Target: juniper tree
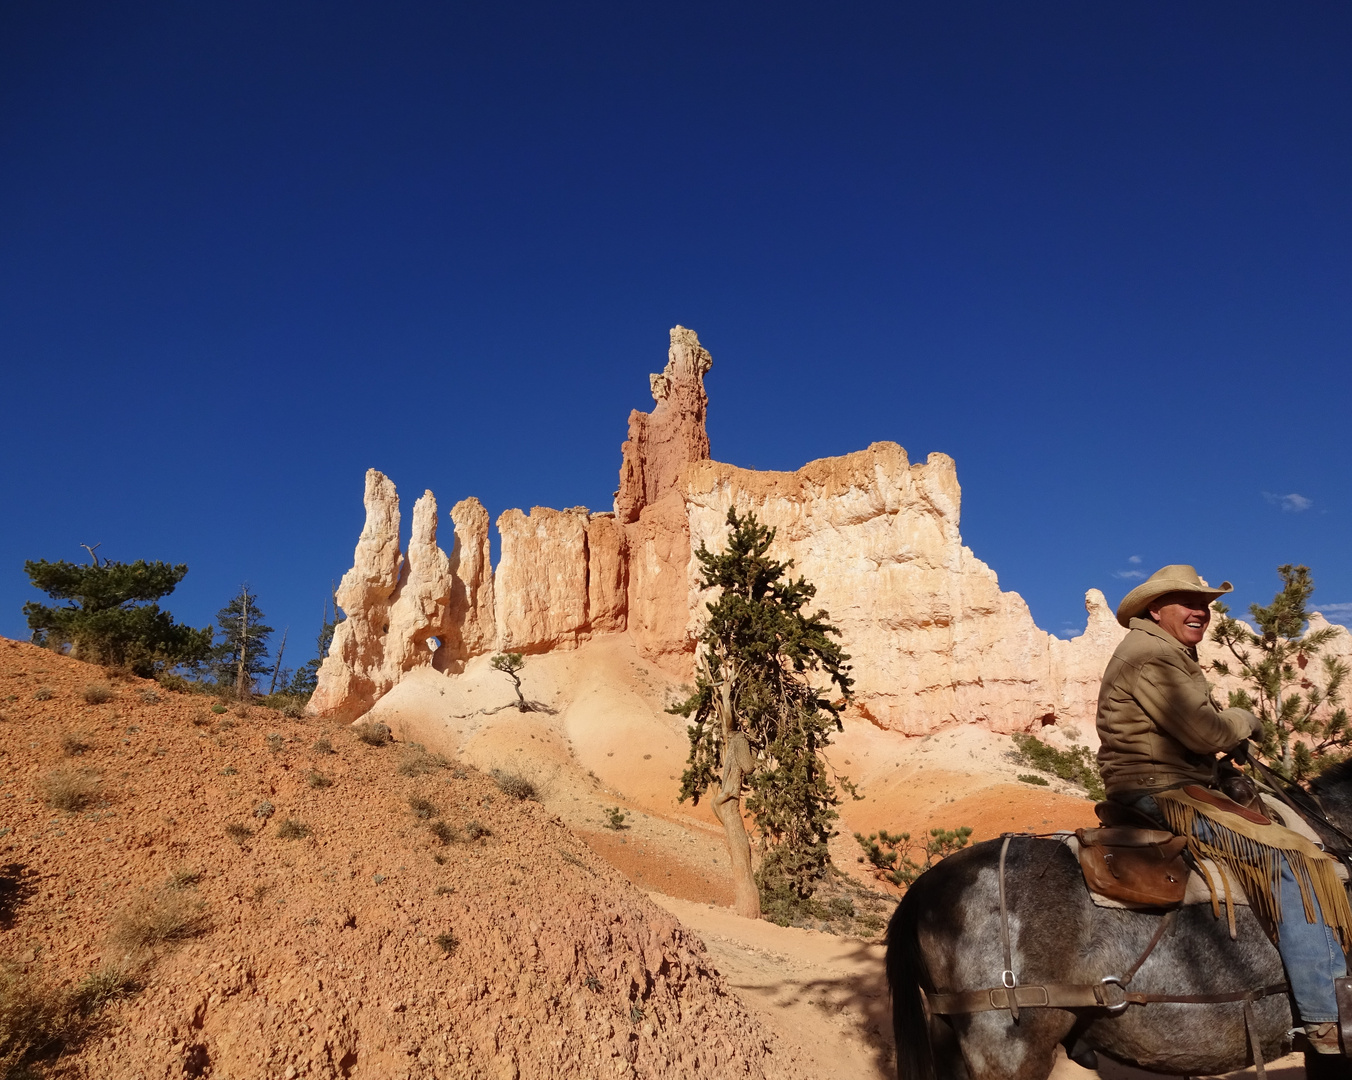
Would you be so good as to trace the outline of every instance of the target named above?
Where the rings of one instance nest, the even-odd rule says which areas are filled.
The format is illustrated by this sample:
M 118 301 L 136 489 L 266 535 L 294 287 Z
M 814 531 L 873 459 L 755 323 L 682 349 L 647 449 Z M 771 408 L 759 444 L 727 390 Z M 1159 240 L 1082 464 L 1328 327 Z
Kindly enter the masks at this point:
M 223 687 L 233 684 L 236 695 L 244 697 L 252 693 L 255 677 L 268 674 L 271 669 L 268 658 L 268 638 L 274 629 L 263 622 L 264 615 L 257 605 L 257 597 L 245 584 L 226 606 L 217 613 L 217 621 L 223 640 L 212 649 L 212 664 L 217 684 Z
M 531 711 L 531 707 L 524 697 L 521 688 L 520 672 L 524 669 L 525 661 L 523 654 L 508 652 L 494 655 L 490 660 L 490 665 L 492 669 L 507 675 L 512 681 L 517 698 L 516 706 L 519 712 L 526 712 Z
M 691 720 L 689 760 L 681 778 L 680 799 L 696 803 L 713 788 L 712 809 L 722 824 L 732 861 L 738 914 L 758 919 L 762 895 L 808 899 L 829 867 L 828 845 L 840 800 L 823 756 L 832 732 L 842 730 L 841 709 L 851 692 L 848 657 L 831 637 L 840 635 L 825 611 L 805 612 L 816 591 L 806 580 L 787 576 L 794 565 L 768 556 L 776 533 L 748 514 L 744 518 L 730 509 L 726 520 L 731 530 L 725 551 L 713 554 L 702 543 L 698 553 L 702 587 L 719 590 L 718 599 L 707 605 L 709 616 L 698 645 L 696 686 L 691 696 L 669 710 Z M 760 873 L 753 876 L 749 841 L 742 815 L 743 789 L 762 852 Z M 826 688 L 813 685 L 817 673 L 825 675 Z M 842 789 L 854 791 L 846 778 L 836 777 Z
M 196 629 L 175 622 L 170 612 L 161 610 L 156 602 L 171 593 L 187 572 L 187 566 L 140 560 L 130 563 L 103 561 L 91 550 L 92 565 L 42 560 L 24 562 L 24 569 L 34 587 L 67 604 L 55 607 L 29 602 L 22 607 L 36 643 L 70 649 L 71 655 L 98 663 L 129 666 L 138 676 L 149 677 L 178 665 L 202 661 L 211 646 L 211 628 Z
M 1349 672 L 1347 664 L 1335 657 L 1317 655 L 1338 631 L 1330 626 L 1308 633 L 1308 600 L 1314 589 L 1308 566 L 1286 564 L 1277 569 L 1283 585 L 1269 606 L 1251 605 L 1249 611 L 1257 632 L 1229 615 L 1228 607 L 1217 600 L 1212 607 L 1221 616 L 1211 633 L 1212 640 L 1225 648 L 1236 662 L 1233 672 L 1229 661 L 1214 660 L 1211 667 L 1220 675 L 1236 674 L 1247 686 L 1229 694 L 1229 706 L 1250 709 L 1262 720 L 1263 730 L 1259 751 L 1279 772 L 1296 781 L 1311 774 L 1316 759 L 1352 743 L 1346 708 L 1341 703 L 1342 686 Z M 1318 676 L 1311 670 L 1314 659 L 1320 659 Z

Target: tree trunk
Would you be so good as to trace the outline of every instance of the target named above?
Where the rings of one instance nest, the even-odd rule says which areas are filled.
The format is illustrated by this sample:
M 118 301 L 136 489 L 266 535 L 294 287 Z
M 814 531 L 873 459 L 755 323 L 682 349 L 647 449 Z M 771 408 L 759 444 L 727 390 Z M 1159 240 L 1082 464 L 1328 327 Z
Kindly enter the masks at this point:
M 269 691 L 269 698 L 275 693 L 277 681 L 281 667 L 282 658 L 289 629 L 289 625 L 284 631 L 282 640 L 279 648 Z
M 243 599 L 236 692 L 238 698 L 242 700 L 246 697 L 247 659 L 248 596 L 247 591 L 243 591 Z
M 738 915 L 751 919 L 759 919 L 761 914 L 758 891 L 753 874 L 749 838 L 741 812 L 741 791 L 745 774 L 751 771 L 754 764 L 748 742 L 741 732 L 733 734 L 725 745 L 725 759 L 721 785 L 712 802 L 712 810 L 723 826 L 732 866 L 735 894 L 734 909 Z

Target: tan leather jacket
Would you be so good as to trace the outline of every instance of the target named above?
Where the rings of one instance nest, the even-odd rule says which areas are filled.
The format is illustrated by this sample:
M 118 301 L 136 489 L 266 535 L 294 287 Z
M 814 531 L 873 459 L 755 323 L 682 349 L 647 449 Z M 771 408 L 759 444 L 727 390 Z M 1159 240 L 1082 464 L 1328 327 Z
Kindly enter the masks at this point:
M 1101 742 L 1097 760 L 1110 799 L 1133 793 L 1148 793 L 1192 783 L 1214 785 L 1218 753 L 1230 750 L 1258 729 L 1258 720 L 1248 711 L 1236 708 L 1220 709 L 1212 699 L 1195 651 L 1146 618 L 1133 618 L 1127 635 L 1117 649 L 1104 672 L 1098 702 L 1097 727 Z

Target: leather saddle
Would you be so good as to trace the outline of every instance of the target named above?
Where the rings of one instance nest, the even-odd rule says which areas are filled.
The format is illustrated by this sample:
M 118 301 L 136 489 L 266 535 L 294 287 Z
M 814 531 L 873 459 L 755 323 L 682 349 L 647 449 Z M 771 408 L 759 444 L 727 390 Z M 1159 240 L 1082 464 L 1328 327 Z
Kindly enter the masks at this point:
M 1120 805 L 1100 803 L 1096 808 L 1102 821 L 1119 811 L 1113 820 L 1122 822 L 1095 829 L 1078 829 L 1075 834 L 1079 844 L 1079 862 L 1087 885 L 1091 891 L 1116 901 L 1135 906 L 1169 908 L 1182 905 L 1190 871 L 1183 855 L 1188 839 L 1158 828 L 1147 816 Z M 1108 814 L 1099 810 L 1106 806 L 1112 807 Z

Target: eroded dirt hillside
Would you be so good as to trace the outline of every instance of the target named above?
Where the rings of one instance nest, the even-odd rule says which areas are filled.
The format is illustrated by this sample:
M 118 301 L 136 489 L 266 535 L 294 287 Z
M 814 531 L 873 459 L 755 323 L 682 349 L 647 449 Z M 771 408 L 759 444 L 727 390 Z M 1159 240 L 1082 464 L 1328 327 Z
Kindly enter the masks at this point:
M 18 642 L 0 639 L 0 948 L 8 986 L 41 985 L 112 988 L 115 998 L 95 1014 L 95 1031 L 75 1051 L 46 1066 L 54 1076 L 115 1078 L 400 1077 L 788 1077 L 801 1075 L 716 974 L 701 942 L 577 840 L 545 807 L 504 794 L 492 777 L 401 745 L 369 746 L 332 722 L 290 719 L 258 707 L 215 712 L 210 698 L 175 694 Z

